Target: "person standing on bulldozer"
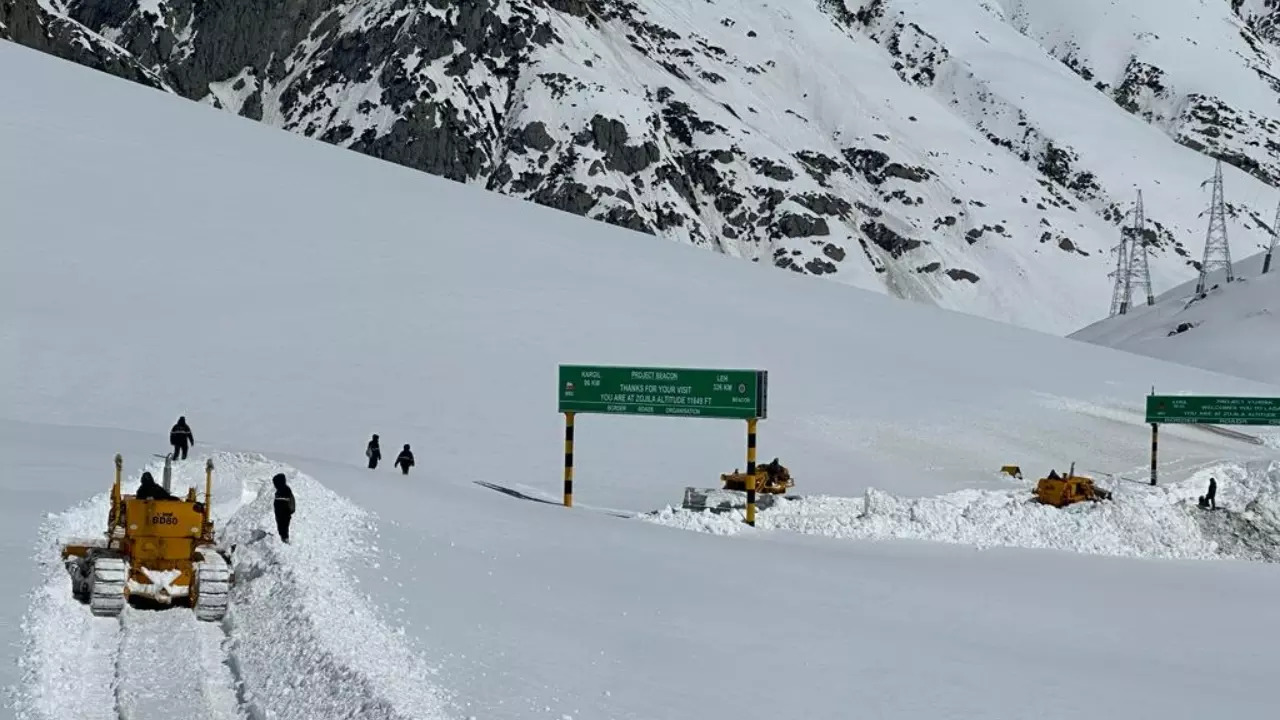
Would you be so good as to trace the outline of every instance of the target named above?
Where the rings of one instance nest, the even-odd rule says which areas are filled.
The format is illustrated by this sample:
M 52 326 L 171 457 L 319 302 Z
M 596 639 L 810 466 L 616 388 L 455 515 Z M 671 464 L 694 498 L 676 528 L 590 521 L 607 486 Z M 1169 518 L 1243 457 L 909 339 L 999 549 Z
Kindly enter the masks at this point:
M 379 435 L 373 434 L 371 439 L 368 444 L 366 450 L 366 456 L 368 460 L 368 469 L 376 469 L 381 457 L 381 453 L 379 443 Z
M 414 457 L 410 449 L 410 444 L 405 444 L 395 461 L 394 465 L 402 469 L 402 474 L 408 475 L 410 467 L 414 466 Z
M 189 445 L 194 445 L 194 436 L 185 419 L 185 416 L 180 416 L 176 424 L 171 428 L 170 435 L 170 443 L 173 447 L 173 459 L 187 459 Z

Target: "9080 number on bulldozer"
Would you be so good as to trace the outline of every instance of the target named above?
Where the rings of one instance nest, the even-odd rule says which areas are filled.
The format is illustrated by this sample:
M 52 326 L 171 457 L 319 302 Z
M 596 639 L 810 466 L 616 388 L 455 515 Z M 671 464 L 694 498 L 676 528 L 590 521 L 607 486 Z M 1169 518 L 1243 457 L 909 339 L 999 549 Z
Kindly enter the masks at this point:
M 156 525 L 176 525 L 180 521 L 171 513 L 162 513 L 151 517 L 151 524 Z

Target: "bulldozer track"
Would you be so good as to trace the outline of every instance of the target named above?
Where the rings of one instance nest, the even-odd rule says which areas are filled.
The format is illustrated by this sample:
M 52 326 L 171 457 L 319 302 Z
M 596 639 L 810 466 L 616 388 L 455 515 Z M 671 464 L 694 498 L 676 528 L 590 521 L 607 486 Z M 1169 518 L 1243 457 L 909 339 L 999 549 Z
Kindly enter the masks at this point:
M 88 590 L 90 609 L 94 616 L 119 616 L 126 604 L 125 586 L 127 577 L 127 567 L 122 559 L 110 557 L 98 557 L 93 560 L 89 576 Z

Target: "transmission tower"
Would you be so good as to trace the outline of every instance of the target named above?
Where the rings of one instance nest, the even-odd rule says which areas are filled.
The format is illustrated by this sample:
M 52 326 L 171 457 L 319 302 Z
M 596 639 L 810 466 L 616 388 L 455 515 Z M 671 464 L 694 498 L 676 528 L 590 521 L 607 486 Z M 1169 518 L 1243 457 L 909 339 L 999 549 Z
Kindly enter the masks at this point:
M 1115 278 L 1111 311 L 1111 316 L 1125 314 L 1132 303 L 1132 298 L 1135 288 L 1145 290 L 1147 305 L 1153 305 L 1154 301 L 1150 277 L 1144 208 L 1141 189 L 1139 190 L 1136 208 L 1124 217 L 1133 216 L 1133 222 L 1131 226 L 1121 228 L 1121 242 L 1112 250 L 1118 254 L 1116 270 L 1107 276 Z
M 1130 275 L 1128 257 L 1128 242 L 1122 229 L 1120 243 L 1111 250 L 1118 255 L 1116 269 L 1107 276 L 1115 279 L 1110 314 L 1112 316 L 1125 314 L 1127 312 L 1131 290 Z
M 1149 256 L 1142 191 L 1138 189 L 1137 203 L 1133 212 L 1134 218 L 1129 234 L 1130 247 L 1129 252 L 1129 260 L 1130 270 L 1129 274 L 1130 294 L 1135 289 L 1145 289 L 1146 301 L 1147 306 L 1154 305 L 1154 300 L 1149 267 Z
M 1271 242 L 1263 263 L 1262 274 L 1267 274 L 1270 270 L 1272 259 L 1277 247 L 1277 239 L 1280 238 L 1280 207 L 1278 205 L 1276 219 L 1271 228 Z
M 1220 268 L 1225 270 L 1227 283 L 1234 281 L 1226 223 L 1221 160 L 1217 160 L 1214 178 L 1203 182 L 1201 186 L 1213 182 L 1213 196 L 1210 212 L 1210 217 L 1201 269 L 1195 295 L 1201 295 L 1206 291 L 1208 275 L 1213 271 Z

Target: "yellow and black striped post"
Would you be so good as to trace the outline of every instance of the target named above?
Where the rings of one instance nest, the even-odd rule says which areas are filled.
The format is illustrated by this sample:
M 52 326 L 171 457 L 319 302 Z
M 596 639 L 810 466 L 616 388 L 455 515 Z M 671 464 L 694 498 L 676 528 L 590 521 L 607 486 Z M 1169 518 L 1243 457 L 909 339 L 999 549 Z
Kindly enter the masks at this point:
M 755 476 L 756 468 L 757 418 L 749 418 L 747 422 L 747 494 L 746 523 L 751 526 L 755 526 L 756 496 L 756 480 Z
M 1158 424 L 1152 422 L 1152 429 L 1150 481 L 1151 486 L 1157 485 L 1157 468 L 1158 446 Z
M 563 506 L 572 508 L 573 480 L 573 454 L 574 432 L 574 412 L 565 412 L 565 442 L 564 465 L 564 493 Z

